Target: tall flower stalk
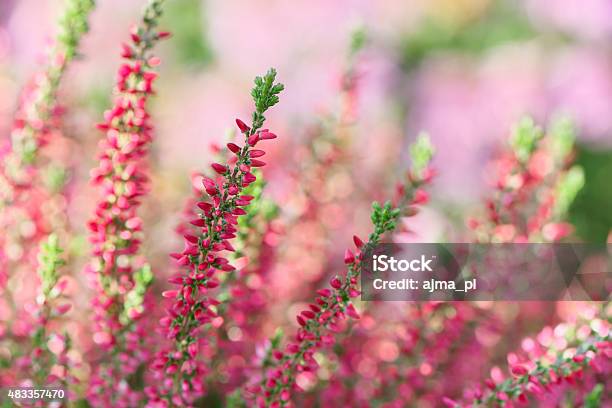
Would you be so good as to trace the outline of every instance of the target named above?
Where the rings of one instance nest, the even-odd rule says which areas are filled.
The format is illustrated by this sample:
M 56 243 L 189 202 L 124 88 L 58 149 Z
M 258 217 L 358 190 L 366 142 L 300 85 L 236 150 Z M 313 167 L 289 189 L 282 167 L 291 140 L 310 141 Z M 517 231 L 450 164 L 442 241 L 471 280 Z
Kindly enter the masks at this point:
M 185 249 L 180 253 L 174 255 L 178 264 L 185 271 L 172 277 L 170 283 L 177 285 L 177 289 L 165 291 L 162 295 L 172 301 L 165 317 L 160 322 L 163 330 L 171 345 L 159 352 L 153 366 L 163 383 L 162 390 L 149 390 L 153 399 L 151 404 L 169 404 L 178 405 L 191 404 L 195 398 L 203 394 L 202 376 L 207 372 L 207 368 L 198 356 L 207 345 L 207 338 L 201 334 L 203 326 L 210 327 L 217 316 L 216 311 L 219 301 L 210 296 L 208 292 L 219 285 L 218 272 L 235 270 L 224 253 L 235 250 L 229 240 L 236 237 L 238 217 L 248 214 L 245 209 L 254 197 L 242 194 L 244 189 L 257 180 L 251 169 L 264 166 L 265 162 L 259 159 L 265 154 L 264 150 L 253 148 L 261 141 L 276 138 L 276 135 L 262 128 L 265 120 L 264 113 L 278 102 L 278 95 L 284 88 L 282 84 L 276 83 L 276 70 L 270 69 L 264 77 L 256 77 L 254 87 L 251 93 L 255 106 L 250 127 L 237 118 L 236 123 L 244 138 L 244 146 L 229 142 L 227 147 L 237 157 L 228 164 L 214 163 L 210 166 L 220 176 L 215 179 L 203 177 L 203 196 L 197 205 L 201 212 L 191 223 L 199 229 L 196 235 L 185 235 Z
M 116 94 L 113 107 L 104 113 L 104 122 L 97 126 L 107 135 L 99 144 L 98 167 L 91 171 L 92 183 L 100 188 L 102 195 L 97 205 L 94 218 L 89 221 L 90 241 L 93 247 L 92 260 L 86 268 L 95 282 L 96 296 L 93 302 L 94 312 L 94 327 L 93 340 L 110 356 L 111 364 L 103 364 L 97 368 L 89 393 L 89 401 L 95 405 L 112 403 L 130 407 L 139 396 L 119 392 L 130 387 L 125 384 L 126 375 L 132 374 L 147 357 L 147 352 L 139 344 L 142 340 L 129 333 L 138 329 L 138 320 L 144 313 L 146 291 L 153 278 L 150 268 L 143 260 L 140 251 L 142 236 L 142 221 L 138 213 L 142 198 L 148 191 L 147 155 L 153 138 L 153 129 L 147 107 L 150 96 L 154 94 L 153 83 L 157 76 L 155 69 L 160 63 L 160 59 L 152 54 L 153 47 L 162 39 L 168 37 L 170 33 L 158 30 L 158 23 L 162 13 L 163 0 L 151 0 L 146 7 L 140 24 L 131 28 L 131 41 L 123 45 L 122 56 L 124 60 L 117 72 Z
M 37 244 L 47 236 L 50 222 L 41 207 L 53 192 L 47 191 L 41 172 L 40 149 L 58 137 L 60 129 L 60 105 L 58 101 L 58 91 L 67 69 L 77 54 L 80 41 L 88 29 L 88 17 L 94 7 L 94 0 L 66 0 L 64 10 L 59 22 L 57 35 L 48 51 L 43 68 L 34 75 L 22 92 L 14 118 L 10 138 L 4 142 L 0 152 L 0 233 L 0 287 L 4 286 L 12 263 L 22 260 L 33 263 L 36 257 L 30 256 L 32 251 L 37 249 Z
M 53 321 L 61 317 L 71 309 L 71 305 L 66 299 L 64 293 L 68 282 L 61 279 L 60 270 L 65 263 L 62 257 L 63 250 L 59 247 L 59 238 L 52 233 L 40 246 L 38 272 L 41 284 L 37 298 L 37 309 L 35 313 L 36 327 L 32 335 L 32 343 L 33 349 L 31 367 L 32 379 L 35 385 L 41 386 L 60 382 L 62 384 L 67 386 L 70 380 L 68 352 L 70 348 L 70 337 L 66 334 L 53 333 L 50 327 Z M 55 366 L 59 368 L 52 371 Z
M 261 406 L 284 406 L 290 401 L 293 391 L 301 389 L 296 380 L 299 373 L 313 371 L 319 366 L 314 357 L 314 353 L 326 346 L 330 346 L 335 342 L 333 333 L 340 330 L 347 316 L 358 320 L 360 316 L 351 300 L 359 296 L 358 282 L 362 269 L 362 254 L 375 247 L 381 240 L 384 234 L 395 230 L 403 215 L 414 215 L 415 206 L 425 203 L 426 194 L 422 187 L 429 182 L 433 173 L 429 166 L 433 153 L 433 148 L 426 136 L 421 135 L 411 148 L 412 164 L 406 184 L 399 184 L 394 202 L 388 201 L 384 204 L 374 203 L 371 218 L 373 230 L 365 242 L 355 235 L 353 239 L 356 249 L 356 254 L 348 248 L 345 252 L 344 259 L 347 269 L 346 275 L 333 277 L 329 283 L 330 287 L 317 291 L 318 296 L 308 309 L 297 315 L 296 319 L 300 327 L 293 341 L 287 344 L 284 351 L 274 350 L 270 353 L 274 357 L 266 371 L 266 376 L 260 384 L 249 387 L 249 391 L 256 395 L 256 405 Z M 413 211 L 407 212 L 410 207 Z

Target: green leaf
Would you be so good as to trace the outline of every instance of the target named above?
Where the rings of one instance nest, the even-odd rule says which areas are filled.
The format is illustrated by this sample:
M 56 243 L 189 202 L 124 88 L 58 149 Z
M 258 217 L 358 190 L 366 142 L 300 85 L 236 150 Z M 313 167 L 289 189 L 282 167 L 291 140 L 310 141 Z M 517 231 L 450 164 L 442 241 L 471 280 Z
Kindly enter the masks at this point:
M 601 408 L 601 401 L 603 393 L 604 387 L 602 384 L 597 384 L 589 394 L 585 397 L 584 404 L 584 408 Z

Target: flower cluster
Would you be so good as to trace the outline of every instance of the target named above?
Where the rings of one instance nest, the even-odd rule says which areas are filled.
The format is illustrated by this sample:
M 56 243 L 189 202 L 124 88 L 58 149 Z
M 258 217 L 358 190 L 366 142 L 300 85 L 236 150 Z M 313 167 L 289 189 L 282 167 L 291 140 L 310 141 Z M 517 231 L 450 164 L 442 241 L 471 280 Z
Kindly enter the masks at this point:
M 583 170 L 577 166 L 571 167 L 575 134 L 572 123 L 567 119 L 561 118 L 552 123 L 546 135 L 530 118 L 525 118 L 514 128 L 510 141 L 510 147 L 496 162 L 497 176 L 495 182 L 495 195 L 486 202 L 487 212 L 486 219 L 482 221 L 473 219 L 469 221 L 469 225 L 474 231 L 478 240 L 500 242 L 546 242 L 557 241 L 567 236 L 572 232 L 570 224 L 561 221 L 573 199 L 584 183 Z
M 94 218 L 89 221 L 90 241 L 93 247 L 92 260 L 87 267 L 87 271 L 94 281 L 97 295 L 93 302 L 94 312 L 94 326 L 93 341 L 121 363 L 109 366 L 103 365 L 99 367 L 89 391 L 89 398 L 97 405 L 119 401 L 122 393 L 118 392 L 123 377 L 128 373 L 134 373 L 149 356 L 142 344 L 143 328 L 139 328 L 137 321 L 144 313 L 146 291 L 153 278 L 150 268 L 138 255 L 142 239 L 142 222 L 138 212 L 142 197 L 148 190 L 147 156 L 152 140 L 152 127 L 147 107 L 147 101 L 154 92 L 152 85 L 157 76 L 154 70 L 161 60 L 150 52 L 158 41 L 169 36 L 168 32 L 158 30 L 157 25 L 162 13 L 163 0 L 153 0 L 146 7 L 141 24 L 131 29 L 131 43 L 123 45 L 122 56 L 125 61 L 119 68 L 117 74 L 116 95 L 113 107 L 104 113 L 104 122 L 97 126 L 107 135 L 99 144 L 98 167 L 91 171 L 92 183 L 100 188 L 102 195 L 97 205 Z M 131 406 L 135 395 L 128 395 L 122 405 Z M 109 394 L 106 387 L 117 391 Z
M 252 95 L 255 107 L 250 128 L 238 118 L 236 123 L 244 138 L 244 146 L 229 142 L 227 147 L 235 156 L 226 164 L 214 163 L 210 166 L 219 176 L 215 179 L 206 177 L 202 179 L 204 197 L 196 204 L 201 211 L 191 224 L 199 229 L 197 235 L 185 235 L 185 250 L 174 255 L 179 266 L 185 268 L 185 272 L 176 274 L 169 281 L 179 288 L 163 292 L 163 296 L 173 302 L 160 322 L 166 338 L 170 340 L 170 345 L 159 352 L 153 364 L 166 390 L 159 395 L 153 390 L 148 393 L 158 401 L 153 403 L 182 405 L 190 402 L 203 393 L 202 382 L 193 380 L 202 376 L 207 370 L 198 357 L 206 345 L 206 337 L 201 335 L 201 327 L 207 325 L 218 326 L 216 308 L 220 302 L 207 293 L 219 285 L 218 271 L 230 272 L 235 269 L 224 254 L 235 250 L 229 240 L 236 237 L 238 217 L 248 214 L 245 209 L 255 197 L 243 194 L 244 189 L 257 180 L 252 169 L 262 167 L 267 164 L 260 159 L 266 151 L 254 148 L 262 141 L 276 138 L 276 135 L 262 128 L 265 118 L 264 113 L 278 102 L 278 95 L 283 89 L 283 85 L 275 82 L 277 72 L 271 68 L 264 77 L 256 77 Z
M 599 316 L 595 316 L 587 322 L 583 321 L 561 323 L 554 328 L 546 327 L 534 338 L 527 338 L 522 341 L 523 353 L 509 353 L 508 358 L 510 377 L 504 378 L 499 370 L 493 370 L 493 377 L 486 380 L 484 386 L 477 386 L 469 391 L 466 401 L 462 402 L 446 397 L 443 400 L 446 406 L 453 408 L 480 406 L 510 406 L 514 403 L 526 404 L 531 400 L 536 401 L 543 406 L 557 405 L 563 397 L 563 389 L 570 389 L 574 391 L 574 403 L 581 404 L 589 397 L 589 392 L 595 389 L 609 386 L 609 378 L 612 367 L 612 340 L 610 332 L 610 324 L 607 319 L 609 315 L 609 304 L 603 304 L 599 311 Z

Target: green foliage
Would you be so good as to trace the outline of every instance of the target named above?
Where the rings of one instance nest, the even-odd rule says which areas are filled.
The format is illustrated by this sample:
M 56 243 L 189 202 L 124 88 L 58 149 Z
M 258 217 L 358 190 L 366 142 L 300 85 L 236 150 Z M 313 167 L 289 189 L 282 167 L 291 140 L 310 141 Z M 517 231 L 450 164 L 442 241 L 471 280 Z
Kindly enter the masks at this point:
M 76 52 L 80 39 L 89 29 L 87 18 L 89 14 L 93 9 L 95 5 L 95 0 L 67 0 L 65 10 L 59 21 L 60 31 L 58 35 L 58 41 L 62 44 L 65 49 L 65 59 L 72 59 Z
M 421 132 L 418 136 L 415 142 L 410 147 L 411 171 L 416 175 L 420 177 L 425 169 L 429 166 L 430 161 L 435 153 L 435 149 L 431 142 L 428 134 Z
M 201 0 L 177 0 L 169 3 L 166 9 L 166 14 L 169 26 L 173 27 L 173 46 L 171 50 L 175 55 L 179 63 L 195 66 L 203 66 L 212 61 L 212 52 L 206 38 L 203 22 L 204 18 L 202 4 Z
M 601 407 L 601 403 L 604 387 L 602 384 L 596 384 L 590 393 L 586 395 L 584 402 L 584 408 L 597 408 Z
M 406 37 L 401 47 L 402 55 L 402 64 L 406 70 L 414 69 L 430 54 L 442 51 L 454 51 L 461 53 L 481 54 L 494 47 L 504 43 L 528 40 L 534 36 L 535 32 L 523 11 L 517 9 L 515 2 L 501 1 L 496 1 L 488 11 L 481 17 L 462 26 L 452 26 L 432 19 L 425 21 L 417 32 Z
M 151 268 L 149 264 L 146 264 L 134 273 L 134 287 L 126 294 L 124 304 L 124 312 L 120 318 L 123 325 L 127 325 L 131 322 L 130 311 L 134 310 L 140 313 L 143 311 L 143 302 L 148 289 L 153 282 L 154 278 Z
M 275 83 L 277 73 L 274 68 L 270 68 L 263 78 L 258 76 L 254 79 L 255 85 L 251 92 L 256 108 L 253 114 L 253 128 L 250 132 L 254 132 L 262 126 L 265 120 L 264 113 L 271 107 L 278 103 L 279 99 L 278 94 L 284 90 L 284 85 L 280 83 Z
M 65 263 L 61 256 L 62 256 L 63 251 L 59 245 L 59 240 L 56 234 L 51 234 L 46 241 L 41 242 L 40 251 L 38 257 L 39 264 L 38 273 L 41 280 L 42 292 L 45 297 L 48 296 L 58 280 L 58 269 L 65 264 Z
M 68 178 L 68 172 L 66 168 L 62 166 L 53 163 L 46 167 L 43 175 L 44 183 L 48 190 L 52 193 L 58 193 L 62 190 L 65 185 Z
M 351 57 L 355 55 L 361 51 L 365 46 L 367 42 L 367 35 L 365 27 L 361 25 L 353 29 L 351 33 L 350 43 L 349 50 L 349 56 Z
M 245 255 L 244 252 L 249 243 L 249 237 L 263 232 L 260 227 L 261 221 L 268 223 L 277 217 L 280 212 L 278 205 L 272 200 L 264 197 L 263 193 L 266 183 L 260 171 L 254 170 L 253 174 L 257 177 L 256 181 L 251 184 L 243 190 L 243 195 L 250 195 L 254 197 L 249 204 L 244 208 L 247 213 L 243 216 L 238 218 L 238 229 L 237 233 L 234 257 L 239 258 Z M 259 246 L 261 242 L 251 243 L 250 245 Z
M 510 140 L 510 144 L 516 156 L 521 163 L 526 163 L 532 154 L 536 149 L 539 142 L 543 137 L 542 129 L 536 125 L 533 119 L 529 117 L 525 117 L 519 121 L 519 123 L 514 126 Z
M 401 212 L 399 208 L 395 208 L 389 200 L 382 205 L 377 202 L 373 202 L 372 209 L 371 220 L 374 227 L 374 231 L 370 236 L 369 242 L 374 243 L 377 243 L 381 235 L 395 229 L 397 220 L 399 217 Z
M 571 152 L 574 147 L 576 136 L 576 128 L 574 123 L 570 118 L 564 117 L 559 117 L 552 121 L 548 128 L 551 136 L 552 149 L 554 157 L 560 160 L 565 159 Z
M 585 241 L 595 243 L 605 243 L 608 235 L 612 229 L 612 190 L 610 186 L 610 175 L 612 175 L 612 150 L 604 151 L 598 151 L 592 150 L 587 147 L 578 145 L 577 149 L 576 164 L 584 170 L 584 186 L 577 194 L 569 210 L 569 220 L 576 228 L 577 235 Z

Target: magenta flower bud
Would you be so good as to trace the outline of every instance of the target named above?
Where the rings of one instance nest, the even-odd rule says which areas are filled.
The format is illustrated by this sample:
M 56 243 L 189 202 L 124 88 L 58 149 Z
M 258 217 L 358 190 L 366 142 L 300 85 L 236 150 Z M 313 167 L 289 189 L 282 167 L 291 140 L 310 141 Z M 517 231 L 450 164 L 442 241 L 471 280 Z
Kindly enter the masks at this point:
M 311 319 L 315 317 L 315 313 L 313 311 L 307 310 L 305 310 L 301 312 L 301 314 L 302 316 L 308 319 Z
M 246 125 L 243 121 L 239 119 L 235 119 L 235 121 L 237 125 L 242 133 L 247 133 L 249 130 L 250 132 L 250 127 Z
M 204 219 L 200 218 L 193 220 L 189 223 L 197 227 L 205 227 L 206 225 L 206 223 Z
M 213 207 L 212 208 L 212 204 L 205 202 L 198 202 L 197 205 L 200 209 L 204 211 L 204 213 L 208 215 L 211 211 Z
M 234 143 L 227 143 L 227 145 L 228 149 L 234 153 L 236 153 L 240 152 L 241 148 L 237 145 Z
M 186 241 L 192 244 L 197 244 L 199 240 L 199 238 L 193 235 L 189 234 L 185 234 L 184 237 Z
M 265 152 L 266 151 L 254 149 L 256 150 L 251 150 L 249 153 L 249 157 L 254 158 L 256 158 L 264 156 L 267 153 Z
M 527 368 L 522 365 L 520 365 L 516 364 L 518 365 L 513 365 L 510 370 L 511 374 L 512 374 L 515 376 L 523 376 L 527 374 L 528 374 L 528 372 Z
M 56 309 L 56 311 L 58 315 L 62 315 L 68 312 L 72 307 L 73 306 L 69 303 L 64 303 L 66 304 L 59 305 Z
M 195 358 L 197 356 L 199 347 L 198 346 L 197 342 L 190 343 L 187 349 L 189 354 L 191 358 Z
M 247 143 L 251 146 L 255 146 L 260 139 L 258 134 L 253 134 L 255 135 L 252 135 L 248 138 Z
M 330 280 L 330 285 L 335 289 L 339 289 L 343 286 L 342 285 L 341 281 L 337 278 L 335 277 Z
M 348 265 L 349 264 L 351 264 L 355 262 L 355 258 L 354 255 L 350 249 L 346 249 L 345 251 L 344 258 L 344 263 Z
M 176 290 L 170 290 L 162 292 L 162 297 L 171 299 L 176 298 L 177 294 L 178 296 L 178 291 Z
M 244 179 L 247 183 L 251 183 L 255 181 L 256 181 L 256 176 L 255 176 L 251 173 L 246 173 L 244 177 Z
M 263 167 L 267 164 L 266 163 L 260 160 L 252 159 L 251 162 L 251 166 L 254 167 Z
M 262 140 L 268 140 L 277 138 L 277 135 L 273 134 L 275 133 L 267 132 L 261 132 L 260 135 L 259 135 Z
M 216 172 L 222 175 L 226 173 L 228 169 L 227 170 L 227 166 L 218 163 L 215 163 L 211 164 L 211 166 Z
M 353 237 L 353 241 L 355 245 L 358 249 L 361 249 L 363 247 L 364 243 L 358 236 L 354 235 Z
M 317 294 L 323 297 L 327 297 L 331 296 L 332 292 L 330 289 L 324 288 L 326 289 L 321 289 L 317 291 Z
M 429 194 L 425 191 L 421 189 L 417 189 L 414 194 L 414 198 L 413 199 L 412 204 L 417 205 L 421 205 L 426 204 L 429 200 Z

